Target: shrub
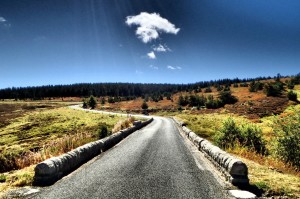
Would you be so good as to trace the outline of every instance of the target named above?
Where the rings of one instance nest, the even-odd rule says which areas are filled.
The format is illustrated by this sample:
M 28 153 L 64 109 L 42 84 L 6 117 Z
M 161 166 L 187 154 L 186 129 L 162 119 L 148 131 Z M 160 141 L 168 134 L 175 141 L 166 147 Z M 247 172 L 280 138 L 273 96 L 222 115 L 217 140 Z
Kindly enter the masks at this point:
M 294 89 L 295 84 L 291 81 L 287 81 L 287 88 L 290 89 Z
M 250 148 L 255 150 L 256 152 L 261 154 L 265 154 L 267 150 L 266 149 L 265 141 L 262 138 L 262 131 L 257 125 L 251 124 L 242 124 L 240 127 L 241 135 L 241 139 L 240 141 L 242 145 Z
M 16 161 L 16 157 L 20 154 L 17 154 L 13 152 L 9 152 L 5 150 L 3 151 L 1 151 L 0 158 L 0 172 L 4 172 L 9 171 L 15 169 L 17 169 Z
M 263 90 L 264 86 L 264 83 L 262 83 L 258 81 L 259 82 L 252 81 L 250 84 L 249 88 L 249 92 L 257 92 L 259 90 Z
M 105 138 L 108 134 L 108 129 L 106 125 L 101 125 L 98 131 L 98 135 L 99 139 Z
M 294 91 L 289 91 L 287 97 L 288 95 L 288 98 L 289 100 L 297 102 L 297 93 L 293 92 Z
M 219 97 L 220 101 L 224 104 L 233 104 L 237 102 L 238 101 L 236 97 L 232 95 L 230 91 L 223 91 L 219 93 Z
M 215 109 L 219 108 L 223 106 L 222 102 L 219 100 L 214 100 L 214 97 L 211 95 L 209 95 L 206 102 L 205 103 L 205 107 L 211 109 Z
M 216 87 L 217 89 L 217 91 L 221 91 L 225 88 L 224 87 L 218 84 Z
M 143 110 L 147 110 L 148 108 L 148 103 L 147 105 L 146 101 L 144 101 L 141 106 L 141 107 Z
M 184 106 L 188 105 L 189 101 L 188 102 L 188 98 L 181 96 L 180 96 L 178 101 L 178 105 L 180 106 Z
M 87 102 L 85 101 L 83 101 L 83 104 L 82 108 L 87 109 L 88 107 Z
M 238 145 L 243 146 L 255 151 L 256 152 L 261 154 L 265 154 L 267 150 L 266 149 L 265 141 L 262 138 L 262 130 L 257 126 L 253 124 L 248 124 L 244 123 L 240 125 L 237 125 L 235 121 L 231 118 L 229 118 L 223 122 L 223 125 L 219 131 L 214 138 L 216 144 L 224 148 L 234 147 L 234 146 Z
M 101 104 L 104 105 L 105 103 L 106 102 L 104 97 L 102 97 L 101 100 Z
M 97 102 L 94 96 L 90 96 L 88 103 L 89 106 L 93 109 L 96 107 L 97 103 Z
M 296 76 L 291 79 L 292 84 L 297 85 L 295 84 L 300 84 L 300 74 L 299 72 Z
M 219 108 L 223 106 L 222 102 L 219 100 L 209 100 L 205 103 L 205 107 L 209 109 L 215 109 Z
M 279 96 L 281 95 L 284 89 L 283 87 L 283 83 L 281 82 L 276 82 L 272 83 L 269 83 L 265 84 L 264 89 L 264 93 L 268 96 L 275 96 L 273 97 Z
M 210 87 L 207 87 L 204 91 L 205 93 L 209 93 L 213 91 L 212 90 Z
M 6 175 L 2 174 L 0 174 L 0 183 L 2 183 L 6 181 Z
M 230 86 L 225 86 L 225 87 L 223 91 L 230 91 Z
M 292 113 L 288 116 L 284 117 L 279 117 L 274 121 L 275 125 L 274 128 L 274 132 L 276 136 L 275 143 L 275 153 L 279 158 L 288 163 L 290 163 L 294 166 L 296 166 L 299 170 L 300 168 L 300 114 L 300 110 L 292 109 Z
M 228 119 L 224 121 L 222 126 L 214 138 L 215 141 L 217 145 L 222 147 L 225 148 L 231 147 L 234 145 L 235 141 L 240 139 L 240 132 L 238 127 L 235 122 L 232 118 L 228 118 Z
M 249 86 L 249 92 L 256 92 L 257 90 L 255 86 L 255 81 L 252 81 Z
M 248 85 L 245 81 L 244 83 L 242 83 L 241 82 L 240 87 L 248 87 Z

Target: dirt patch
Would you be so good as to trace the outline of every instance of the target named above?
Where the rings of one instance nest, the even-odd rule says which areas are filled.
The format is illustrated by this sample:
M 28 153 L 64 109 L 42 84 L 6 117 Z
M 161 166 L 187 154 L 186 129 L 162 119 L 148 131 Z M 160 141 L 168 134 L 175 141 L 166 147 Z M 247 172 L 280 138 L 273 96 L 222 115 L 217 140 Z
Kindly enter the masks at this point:
M 289 103 L 289 101 L 287 97 L 266 97 L 256 100 L 240 101 L 233 105 L 226 105 L 225 107 L 229 112 L 245 116 L 250 119 L 257 119 L 274 114 L 279 114 L 283 112 L 287 107 Z
M 4 127 L 8 125 L 15 119 L 31 112 L 38 110 L 51 109 L 63 106 L 62 104 L 48 104 L 44 103 L 22 102 L 8 103 L 2 102 L 4 103 L 0 103 L 0 128 Z

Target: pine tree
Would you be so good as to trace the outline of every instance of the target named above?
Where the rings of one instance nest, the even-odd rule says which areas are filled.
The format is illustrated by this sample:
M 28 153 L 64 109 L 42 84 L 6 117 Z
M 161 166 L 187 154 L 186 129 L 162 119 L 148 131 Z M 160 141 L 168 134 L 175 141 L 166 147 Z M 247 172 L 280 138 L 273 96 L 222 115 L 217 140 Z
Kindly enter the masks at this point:
M 96 107 L 97 103 L 97 102 L 94 96 L 91 95 L 89 99 L 88 104 L 91 108 L 92 109 L 94 109 Z
M 143 110 L 147 110 L 148 109 L 148 105 L 145 100 L 141 106 L 141 107 Z

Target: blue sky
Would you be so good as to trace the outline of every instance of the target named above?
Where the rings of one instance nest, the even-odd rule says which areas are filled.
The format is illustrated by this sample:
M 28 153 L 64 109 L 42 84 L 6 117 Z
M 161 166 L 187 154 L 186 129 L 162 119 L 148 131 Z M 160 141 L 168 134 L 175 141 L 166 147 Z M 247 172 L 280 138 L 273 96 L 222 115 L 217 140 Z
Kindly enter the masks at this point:
M 284 76 L 300 73 L 300 1 L 296 0 L 166 0 L 45 0 L 0 0 L 0 88 L 16 86 L 33 86 L 53 84 L 65 84 L 89 82 L 126 82 L 157 83 L 191 83 L 199 81 L 226 78 L 240 78 L 264 76 L 273 76 L 280 72 Z

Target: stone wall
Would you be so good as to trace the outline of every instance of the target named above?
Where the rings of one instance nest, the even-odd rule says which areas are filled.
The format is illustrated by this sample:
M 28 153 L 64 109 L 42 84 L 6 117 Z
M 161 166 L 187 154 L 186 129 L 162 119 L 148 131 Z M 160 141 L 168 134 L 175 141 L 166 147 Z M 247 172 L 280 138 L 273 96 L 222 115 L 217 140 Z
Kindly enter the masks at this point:
M 234 157 L 228 153 L 224 151 L 207 140 L 198 136 L 188 128 L 186 127 L 184 123 L 181 122 L 174 118 L 173 118 L 176 124 L 181 127 L 183 131 L 186 136 L 192 141 L 194 145 L 208 157 L 225 175 L 230 182 L 234 185 L 247 184 L 249 183 L 248 174 L 248 170 L 247 165 L 240 160 Z

